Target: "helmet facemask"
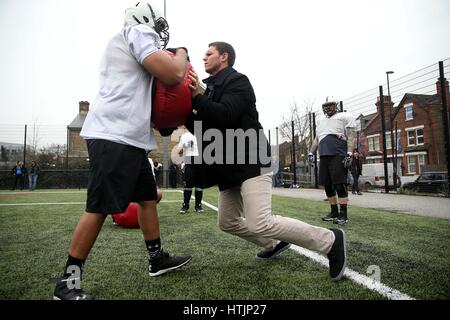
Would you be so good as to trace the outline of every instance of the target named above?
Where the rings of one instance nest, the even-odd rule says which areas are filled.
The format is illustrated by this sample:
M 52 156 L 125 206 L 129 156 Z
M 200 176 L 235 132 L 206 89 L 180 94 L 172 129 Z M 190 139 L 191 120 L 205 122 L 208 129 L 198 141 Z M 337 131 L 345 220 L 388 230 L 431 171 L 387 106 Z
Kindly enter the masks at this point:
M 324 113 L 327 117 L 331 117 L 335 114 L 337 113 L 337 103 L 335 102 L 327 102 L 323 104 L 322 107 Z

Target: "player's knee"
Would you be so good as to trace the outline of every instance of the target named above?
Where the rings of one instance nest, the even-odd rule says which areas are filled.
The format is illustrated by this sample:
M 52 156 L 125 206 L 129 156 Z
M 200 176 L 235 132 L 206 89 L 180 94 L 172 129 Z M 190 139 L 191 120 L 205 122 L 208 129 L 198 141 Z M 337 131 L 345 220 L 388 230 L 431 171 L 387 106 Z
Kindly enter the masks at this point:
M 328 186 L 324 186 L 325 190 L 325 192 L 328 198 L 333 197 L 336 195 L 336 191 L 335 190 L 331 185 L 326 185 Z
M 158 188 L 157 190 L 157 198 L 156 202 L 159 203 L 161 201 L 162 197 L 162 193 Z
M 347 190 L 344 184 L 338 184 L 334 186 L 335 189 L 339 198 L 345 198 L 349 195 L 348 194 Z

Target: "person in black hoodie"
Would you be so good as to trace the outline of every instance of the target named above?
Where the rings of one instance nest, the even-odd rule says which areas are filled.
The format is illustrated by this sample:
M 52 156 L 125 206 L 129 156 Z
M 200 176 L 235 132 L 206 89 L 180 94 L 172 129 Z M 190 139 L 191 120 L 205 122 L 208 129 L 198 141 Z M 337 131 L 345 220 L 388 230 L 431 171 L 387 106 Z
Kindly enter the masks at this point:
M 327 255 L 329 259 L 330 275 L 333 280 L 339 280 L 343 275 L 346 264 L 346 244 L 344 232 L 340 229 L 327 229 L 310 225 L 298 220 L 277 215 L 273 215 L 271 207 L 272 178 L 269 148 L 262 126 L 259 122 L 254 91 L 248 77 L 236 71 L 233 67 L 236 55 L 233 46 L 224 42 L 212 42 L 209 46 L 203 59 L 205 70 L 211 76 L 203 81 L 206 85 L 206 91 L 199 83 L 198 76 L 194 70 L 190 72 L 191 89 L 193 100 L 193 112 L 186 126 L 196 137 L 200 154 L 193 161 L 202 165 L 204 180 L 204 187 L 218 185 L 219 189 L 218 222 L 220 229 L 228 233 L 238 236 L 263 248 L 256 256 L 261 259 L 270 259 L 287 249 L 292 243 Z

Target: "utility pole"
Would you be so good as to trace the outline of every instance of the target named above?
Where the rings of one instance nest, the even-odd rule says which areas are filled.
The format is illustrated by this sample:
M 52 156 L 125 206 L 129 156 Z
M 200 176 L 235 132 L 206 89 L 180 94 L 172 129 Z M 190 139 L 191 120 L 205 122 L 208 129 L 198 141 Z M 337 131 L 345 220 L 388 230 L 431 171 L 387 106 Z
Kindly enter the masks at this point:
M 385 193 L 389 193 L 388 172 L 387 161 L 386 140 L 386 130 L 385 119 L 384 106 L 383 87 L 379 85 L 379 91 L 380 99 L 379 97 L 381 119 L 382 133 L 383 155 L 385 183 Z
M 450 148 L 449 127 L 448 110 L 446 92 L 447 88 L 446 87 L 446 79 L 444 76 L 444 70 L 443 61 L 439 61 L 440 84 L 441 92 L 442 108 L 443 128 L 444 128 L 443 132 L 444 136 L 445 150 L 447 166 L 447 174 L 448 178 L 447 195 L 449 198 L 450 194 Z
M 397 182 L 397 165 L 395 157 L 395 149 L 394 137 L 392 127 L 393 127 L 392 108 L 393 106 L 391 97 L 390 92 L 389 79 L 389 75 L 394 73 L 394 71 L 388 71 L 386 72 L 387 78 L 387 85 L 389 101 L 389 123 L 391 142 L 391 160 L 393 167 L 393 181 L 394 187 L 396 190 Z

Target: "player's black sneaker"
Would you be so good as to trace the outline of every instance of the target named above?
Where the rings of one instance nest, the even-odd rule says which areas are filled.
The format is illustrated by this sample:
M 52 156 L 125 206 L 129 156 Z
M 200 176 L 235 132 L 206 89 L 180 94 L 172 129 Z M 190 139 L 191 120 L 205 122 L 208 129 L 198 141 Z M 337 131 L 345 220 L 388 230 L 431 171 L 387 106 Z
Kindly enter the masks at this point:
M 343 230 L 339 229 L 329 229 L 335 234 L 335 240 L 333 244 L 331 249 L 327 255 L 329 260 L 329 271 L 331 279 L 336 281 L 341 279 L 345 271 L 346 265 L 346 243 L 345 234 Z
M 182 207 L 179 212 L 181 213 L 179 214 L 184 214 L 188 212 L 189 208 L 189 205 L 183 203 Z
M 343 225 L 347 223 L 348 222 L 347 213 L 348 212 L 341 212 L 338 216 L 333 222 L 334 224 Z
M 275 248 L 269 251 L 263 250 L 257 253 L 257 258 L 262 259 L 270 259 L 275 257 L 284 251 L 288 249 L 291 245 L 292 244 L 282 241 L 280 241 L 275 247 Z
M 185 265 L 190 262 L 192 258 L 191 256 L 177 257 L 178 256 L 171 257 L 169 253 L 164 251 L 161 249 L 159 253 L 154 257 L 149 260 L 149 275 L 153 277 L 158 276 L 163 274 L 177 269 Z
M 333 221 L 338 218 L 338 212 L 330 212 L 330 213 L 323 217 L 322 218 L 323 221 Z
M 204 211 L 201 204 L 195 206 L 195 210 L 197 213 L 201 213 L 204 212 Z
M 73 281 L 73 279 L 67 278 L 60 278 L 62 279 L 57 279 L 56 286 L 54 291 L 53 300 L 94 300 L 94 298 L 90 295 L 85 293 L 82 289 L 78 289 L 74 288 L 70 289 L 70 285 L 68 285 L 68 281 Z

